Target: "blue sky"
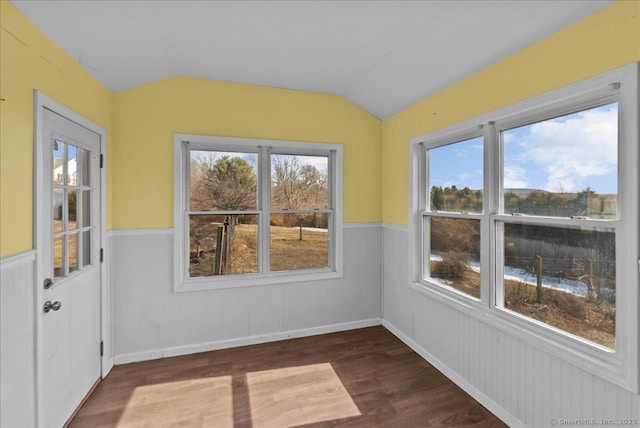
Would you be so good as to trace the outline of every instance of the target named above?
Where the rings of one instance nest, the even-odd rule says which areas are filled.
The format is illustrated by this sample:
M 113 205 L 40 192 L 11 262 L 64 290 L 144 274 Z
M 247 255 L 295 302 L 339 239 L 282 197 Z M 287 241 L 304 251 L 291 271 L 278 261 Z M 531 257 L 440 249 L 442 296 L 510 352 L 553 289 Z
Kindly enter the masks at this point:
M 58 140 L 56 140 L 58 144 L 57 143 L 58 148 L 56 150 L 54 145 L 54 149 L 53 152 L 54 154 L 54 158 L 58 158 L 62 159 L 63 155 L 64 146 L 65 142 Z M 74 145 L 69 145 L 68 148 L 68 159 L 75 159 L 77 155 L 77 149 Z
M 471 139 L 430 150 L 429 154 L 430 186 L 450 187 L 454 185 L 460 188 L 468 187 L 473 190 L 482 189 L 483 185 L 483 137 Z
M 599 193 L 617 193 L 617 102 L 588 110 L 504 131 L 504 188 L 531 188 L 557 192 L 578 192 L 589 186 Z M 482 188 L 482 137 L 472 139 L 430 150 L 430 185 L 468 187 L 474 190 Z

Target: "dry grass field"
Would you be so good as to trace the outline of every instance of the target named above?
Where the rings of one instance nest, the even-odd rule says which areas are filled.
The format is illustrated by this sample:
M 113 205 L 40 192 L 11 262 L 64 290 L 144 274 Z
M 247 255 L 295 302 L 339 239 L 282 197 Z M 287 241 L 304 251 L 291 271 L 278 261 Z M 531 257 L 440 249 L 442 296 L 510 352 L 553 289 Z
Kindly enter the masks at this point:
M 271 250 L 271 271 L 317 268 L 327 267 L 328 263 L 327 242 L 328 235 L 326 231 L 320 230 L 302 229 L 302 240 L 300 240 L 300 229 L 297 227 L 289 227 L 271 226 L 271 240 L 270 244 Z
M 271 264 L 270 271 L 322 268 L 328 266 L 327 232 L 319 229 L 302 228 L 302 240 L 300 240 L 300 229 L 295 227 L 270 226 L 270 232 Z M 256 273 L 258 268 L 257 263 L 257 230 L 255 225 L 248 225 L 240 224 L 235 227 L 230 262 L 229 274 Z M 202 245 L 200 258 L 191 257 L 190 275 L 193 277 L 198 276 L 210 276 L 213 271 L 215 254 L 214 243 L 210 240 L 208 245 Z

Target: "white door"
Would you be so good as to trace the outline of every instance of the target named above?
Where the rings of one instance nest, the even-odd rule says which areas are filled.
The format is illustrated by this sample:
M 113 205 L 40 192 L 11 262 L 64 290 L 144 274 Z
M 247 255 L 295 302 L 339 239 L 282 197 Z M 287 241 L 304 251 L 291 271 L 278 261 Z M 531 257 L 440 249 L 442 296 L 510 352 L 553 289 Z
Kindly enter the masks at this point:
M 42 171 L 36 171 L 41 181 L 39 190 L 41 204 L 38 208 L 39 221 L 37 231 L 43 235 L 38 238 L 42 245 L 39 249 L 40 278 L 38 286 L 42 288 L 38 311 L 40 319 L 39 388 L 40 426 L 59 427 L 64 425 L 101 376 L 101 270 L 100 261 L 101 224 L 100 135 L 43 107 L 42 137 Z

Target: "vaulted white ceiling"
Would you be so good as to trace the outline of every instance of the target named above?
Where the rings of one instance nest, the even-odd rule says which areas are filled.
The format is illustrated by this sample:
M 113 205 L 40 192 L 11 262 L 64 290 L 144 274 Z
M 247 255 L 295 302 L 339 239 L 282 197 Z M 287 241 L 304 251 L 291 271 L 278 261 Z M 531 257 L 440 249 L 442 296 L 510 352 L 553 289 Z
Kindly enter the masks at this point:
M 109 89 L 115 92 L 174 75 L 184 75 L 343 95 L 378 117 L 385 118 L 587 16 L 614 2 L 593 0 L 401 1 L 107 1 L 72 0 L 31 1 L 13 0 L 14 5 Z

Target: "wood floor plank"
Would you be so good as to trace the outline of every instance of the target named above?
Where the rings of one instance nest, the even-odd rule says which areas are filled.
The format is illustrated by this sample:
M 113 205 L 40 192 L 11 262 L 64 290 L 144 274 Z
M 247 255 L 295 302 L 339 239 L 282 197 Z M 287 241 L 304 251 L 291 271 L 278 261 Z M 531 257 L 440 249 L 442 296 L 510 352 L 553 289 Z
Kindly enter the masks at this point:
M 503 423 L 383 327 L 373 327 L 343 332 L 117 366 L 98 386 L 71 422 L 71 428 L 132 427 L 245 427 L 249 428 L 310 427 L 505 427 Z

